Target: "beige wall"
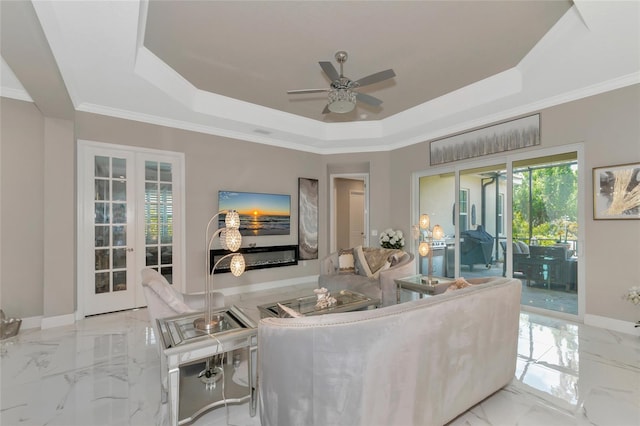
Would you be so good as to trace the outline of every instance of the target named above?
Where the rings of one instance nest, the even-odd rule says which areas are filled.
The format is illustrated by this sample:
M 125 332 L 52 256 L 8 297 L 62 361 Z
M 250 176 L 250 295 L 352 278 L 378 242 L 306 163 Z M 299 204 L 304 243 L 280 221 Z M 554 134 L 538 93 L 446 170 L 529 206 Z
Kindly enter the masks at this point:
M 592 167 L 640 162 L 640 84 L 630 87 L 621 89 L 546 109 L 541 111 L 541 146 L 529 149 L 533 154 L 537 150 L 571 144 L 584 143 L 585 165 L 584 169 L 586 186 L 582 194 L 585 198 L 585 242 L 585 275 L 582 279 L 586 300 L 586 315 L 602 316 L 623 321 L 638 321 L 638 308 L 621 298 L 632 285 L 640 285 L 640 263 L 637 258 L 640 251 L 640 221 L 603 220 L 594 222 L 592 211 Z M 411 173 L 427 170 L 429 161 L 427 142 L 393 151 L 391 157 L 393 190 L 391 196 L 391 204 L 396 206 L 394 220 L 403 221 L 410 217 L 410 195 Z
M 308 153 L 165 127 L 85 113 L 78 113 L 76 121 L 76 135 L 78 139 L 180 152 L 185 154 L 185 201 L 186 291 L 191 292 L 204 291 L 204 263 L 205 259 L 204 238 L 205 227 L 210 217 L 218 211 L 217 200 L 219 190 L 230 190 L 290 194 L 292 217 L 290 236 L 259 237 L 252 240 L 260 246 L 271 245 L 297 244 L 298 177 L 319 179 L 320 199 L 325 199 L 326 181 L 320 156 Z M 248 271 L 240 277 L 234 277 L 230 274 L 216 275 L 215 285 L 220 289 L 318 274 L 318 260 L 308 260 L 296 266 Z M 319 213 L 320 230 L 326 228 L 326 213 L 321 205 Z M 320 253 L 326 252 L 326 241 L 319 240 Z
M 217 208 L 218 189 L 287 193 L 292 194 L 293 230 L 291 237 L 274 237 L 273 244 L 296 243 L 297 215 L 297 177 L 319 178 L 320 197 L 319 224 L 319 256 L 326 255 L 328 243 L 328 173 L 370 173 L 370 229 L 394 228 L 409 233 L 411 222 L 412 172 L 426 170 L 428 162 L 428 143 L 423 143 L 388 152 L 330 155 L 324 156 L 79 112 L 75 122 L 75 138 L 103 142 L 184 152 L 186 164 L 186 274 L 188 291 L 202 291 L 204 249 L 202 245 L 203 227 Z M 75 190 L 73 185 L 75 166 L 75 144 L 69 144 L 69 123 L 44 119 L 33 104 L 2 98 L 1 215 L 2 254 L 0 276 L 0 304 L 7 314 L 21 317 L 71 314 L 75 306 L 75 252 L 75 225 L 70 222 L 75 213 Z M 542 148 L 582 142 L 585 149 L 585 172 L 590 174 L 592 167 L 640 161 L 640 85 L 541 110 L 542 128 Z M 583 278 L 586 297 L 586 313 L 624 321 L 637 321 L 637 309 L 621 297 L 628 287 L 640 284 L 640 263 L 636 260 L 640 247 L 640 221 L 596 221 L 592 219 L 591 176 L 586 179 L 585 227 L 586 273 Z M 239 278 L 223 275 L 217 285 L 231 287 L 318 274 L 318 262 L 313 260 L 297 266 L 251 271 Z M 44 255 L 53 247 L 60 247 L 62 253 Z M 54 276 L 44 278 L 45 266 Z M 62 185 L 52 185 L 57 179 Z
M 1 250 L 2 256 L 0 260 L 0 306 L 7 316 L 20 317 L 40 316 L 43 312 L 43 273 L 44 251 L 43 242 L 44 220 L 44 120 L 35 104 L 0 98 L 1 125 L 0 130 L 1 175 L 0 179 L 2 199 L 1 204 Z

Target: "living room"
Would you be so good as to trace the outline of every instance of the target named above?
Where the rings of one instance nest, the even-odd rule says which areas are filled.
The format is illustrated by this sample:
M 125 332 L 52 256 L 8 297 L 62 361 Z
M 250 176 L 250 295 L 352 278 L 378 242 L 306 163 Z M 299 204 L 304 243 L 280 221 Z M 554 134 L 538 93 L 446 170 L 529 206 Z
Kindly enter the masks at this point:
M 369 230 L 401 229 L 408 235 L 419 214 L 416 207 L 415 175 L 429 169 L 429 149 L 432 136 L 419 139 L 388 138 L 383 148 L 323 151 L 292 148 L 260 143 L 260 134 L 253 139 L 238 137 L 241 133 L 225 128 L 216 133 L 170 126 L 170 119 L 161 123 L 138 116 L 126 116 L 107 109 L 75 108 L 59 75 L 35 76 L 19 71 L 20 65 L 12 61 L 11 68 L 28 93 L 28 98 L 5 89 L 5 72 L 1 102 L 2 138 L 1 306 L 6 314 L 23 319 L 23 330 L 59 328 L 81 320 L 83 278 L 79 276 L 78 255 L 86 249 L 78 244 L 78 142 L 82 141 L 147 152 L 166 151 L 181 154 L 184 162 L 183 196 L 184 200 L 183 237 L 176 282 L 185 293 L 203 292 L 204 277 L 202 236 L 208 219 L 217 211 L 218 191 L 229 190 L 292 194 L 292 211 L 296 211 L 299 177 L 319 180 L 318 258 L 328 255 L 331 223 L 329 180 L 331 173 L 366 173 L 369 177 Z M 619 53 L 632 65 L 625 74 L 557 95 L 550 87 L 547 102 L 531 103 L 498 114 L 466 121 L 463 127 L 457 127 L 455 113 L 439 125 L 440 137 L 535 113 L 541 116 L 541 145 L 521 150 L 532 157 L 550 152 L 577 151 L 583 174 L 580 180 L 581 252 L 578 272 L 581 298 L 579 313 L 569 321 L 629 334 L 637 333 L 633 326 L 638 319 L 637 307 L 622 298 L 631 286 L 639 286 L 640 265 L 637 261 L 640 237 L 639 220 L 593 220 L 593 168 L 640 162 L 640 92 L 638 48 Z M 304 260 L 295 266 L 249 271 L 237 278 L 227 274 L 216 275 L 216 287 L 229 296 L 312 280 L 318 275 L 318 260 Z M 34 15 L 23 29 L 37 35 L 19 40 L 2 36 L 3 59 L 8 60 L 39 45 L 47 44 L 37 19 Z M 294 231 L 288 236 L 263 237 L 251 241 L 261 245 L 298 244 Z M 322 123 L 338 134 L 344 123 Z M 51 56 L 36 59 L 42 66 L 54 60 Z M 8 30 L 4 20 L 9 19 L 3 2 L 3 31 Z M 291 229 L 297 229 L 297 217 L 293 213 Z M 506 154 L 496 154 L 490 160 L 502 160 Z M 474 161 L 462 161 L 466 167 Z

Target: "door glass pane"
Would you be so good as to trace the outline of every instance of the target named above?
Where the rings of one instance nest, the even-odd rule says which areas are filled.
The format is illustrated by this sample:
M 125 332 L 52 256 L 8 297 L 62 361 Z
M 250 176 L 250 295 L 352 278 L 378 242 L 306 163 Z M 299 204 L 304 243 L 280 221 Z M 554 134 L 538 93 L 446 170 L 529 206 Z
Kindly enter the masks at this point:
M 146 266 L 155 266 L 159 264 L 158 259 L 158 247 L 156 246 L 150 246 L 146 248 Z
M 114 203 L 112 204 L 113 212 L 113 218 L 112 223 L 117 224 L 126 224 L 127 219 L 126 208 L 126 204 L 122 203 Z
M 171 283 L 173 255 L 172 257 L 173 243 L 173 199 L 172 164 L 146 161 L 145 166 L 145 240 L 146 266 L 158 267 L 158 269 Z
M 95 293 L 97 294 L 104 293 L 108 293 L 110 290 L 109 286 L 110 278 L 110 272 L 101 272 L 95 274 Z
M 464 170 L 460 172 L 460 185 L 465 189 L 460 192 L 460 275 L 466 277 L 502 276 L 504 261 L 500 249 L 500 241 L 507 237 L 501 233 L 500 216 L 501 207 L 500 202 L 507 190 L 506 169 L 505 163 L 486 167 Z M 466 214 L 462 215 L 463 206 Z M 463 230 L 463 224 L 467 225 Z
M 126 226 L 113 226 L 113 245 L 116 246 L 122 246 L 126 245 Z
M 110 246 L 110 230 L 109 226 L 95 226 L 95 247 L 105 247 Z
M 113 274 L 113 291 L 123 291 L 127 289 L 126 275 L 126 271 L 114 271 Z
M 531 159 L 514 163 L 513 208 L 513 243 L 511 248 L 514 277 L 520 278 L 523 282 L 522 304 L 573 314 L 577 314 L 577 276 L 578 224 L 577 220 L 578 170 L 576 152 L 555 156 Z
M 113 268 L 115 269 L 119 269 L 126 268 L 127 263 L 126 260 L 127 253 L 126 249 L 113 249 Z
M 117 180 L 113 180 L 113 201 L 126 201 L 126 181 Z
M 145 180 L 148 181 L 152 181 L 154 182 L 158 180 L 158 163 L 153 161 L 146 161 L 145 164 Z
M 109 189 L 109 180 L 101 179 L 95 179 L 95 199 L 100 201 L 109 200 L 110 196 Z
M 168 264 L 172 264 L 172 247 L 170 246 L 163 246 L 165 247 L 161 247 L 161 264 L 165 265 Z
M 110 216 L 109 211 L 110 205 L 107 203 L 103 203 L 99 202 L 95 204 L 95 224 L 104 224 L 110 222 Z
M 100 156 L 96 156 L 94 163 L 94 173 L 95 177 L 101 177 L 106 178 L 110 176 L 110 161 L 109 157 Z
M 171 164 L 167 163 L 160 163 L 160 181 L 165 182 L 172 182 L 172 168 Z
M 111 269 L 110 268 L 110 254 L 108 249 L 95 249 L 95 271 L 107 270 Z
M 126 173 L 126 159 L 117 158 L 113 158 L 112 161 L 112 178 L 117 179 L 125 179 L 127 178 Z

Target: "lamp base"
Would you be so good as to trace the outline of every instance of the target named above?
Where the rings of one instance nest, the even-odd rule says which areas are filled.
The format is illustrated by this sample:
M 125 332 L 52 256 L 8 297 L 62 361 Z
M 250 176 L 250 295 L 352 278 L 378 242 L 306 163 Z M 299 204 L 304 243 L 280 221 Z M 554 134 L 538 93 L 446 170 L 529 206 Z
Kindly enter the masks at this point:
M 205 317 L 198 318 L 192 323 L 196 329 L 204 331 L 210 334 L 217 332 L 222 331 L 223 324 L 224 314 L 220 314 L 218 315 L 212 315 L 210 321 L 207 321 Z
M 207 360 L 206 365 L 204 370 L 199 373 L 198 377 L 200 378 L 201 382 L 205 384 L 205 389 L 214 389 L 218 381 L 222 379 L 224 375 L 223 367 L 221 365 L 223 361 L 222 355 L 217 355 Z

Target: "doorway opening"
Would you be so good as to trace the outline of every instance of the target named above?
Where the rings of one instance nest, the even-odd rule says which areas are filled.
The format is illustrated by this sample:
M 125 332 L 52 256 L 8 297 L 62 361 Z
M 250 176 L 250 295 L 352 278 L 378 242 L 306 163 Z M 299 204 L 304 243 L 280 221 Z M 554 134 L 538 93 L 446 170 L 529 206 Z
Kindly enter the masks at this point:
M 368 174 L 332 174 L 330 178 L 330 206 L 331 210 L 330 221 L 330 252 L 334 252 L 340 249 L 344 249 L 360 245 L 365 246 L 369 244 L 368 231 L 369 224 L 368 207 L 369 194 L 368 189 Z

